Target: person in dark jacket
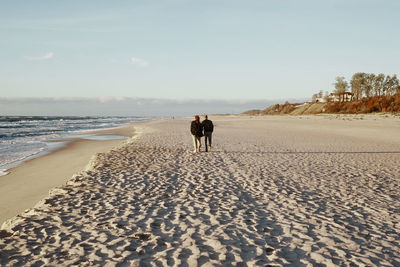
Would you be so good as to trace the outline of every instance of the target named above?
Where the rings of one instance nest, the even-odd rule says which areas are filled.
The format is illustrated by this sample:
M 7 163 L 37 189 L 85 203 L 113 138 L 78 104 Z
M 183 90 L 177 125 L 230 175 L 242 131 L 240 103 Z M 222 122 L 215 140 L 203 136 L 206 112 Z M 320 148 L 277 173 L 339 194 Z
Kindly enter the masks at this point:
M 191 122 L 191 133 L 193 138 L 194 150 L 193 152 L 200 152 L 201 142 L 201 138 L 203 135 L 203 128 L 201 122 L 200 124 L 200 119 L 198 115 L 196 115 L 195 118 L 195 120 Z
M 211 150 L 212 140 L 212 135 L 214 127 L 214 126 L 211 120 L 209 120 L 207 115 L 204 115 L 204 120 L 202 121 L 203 131 L 204 129 L 205 145 L 205 151 L 208 152 L 208 150 L 210 147 Z M 208 147 L 208 146 L 209 143 L 209 148 Z

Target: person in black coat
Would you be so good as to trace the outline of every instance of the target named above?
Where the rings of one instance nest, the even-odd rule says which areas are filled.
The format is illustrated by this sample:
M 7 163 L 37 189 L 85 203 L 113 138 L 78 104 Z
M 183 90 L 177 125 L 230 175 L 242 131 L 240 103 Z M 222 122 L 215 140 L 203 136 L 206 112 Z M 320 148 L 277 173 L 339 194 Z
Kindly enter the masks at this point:
M 212 140 L 212 135 L 214 127 L 214 126 L 211 120 L 209 120 L 207 115 L 204 115 L 204 120 L 202 121 L 203 131 L 204 129 L 205 145 L 205 151 L 207 152 L 209 149 L 210 148 L 211 150 Z M 209 148 L 208 147 L 209 144 Z
M 201 138 L 203 135 L 203 128 L 201 122 L 200 124 L 200 119 L 198 115 L 196 115 L 195 118 L 195 120 L 191 122 L 191 133 L 193 138 L 194 150 L 193 152 L 200 152 L 201 142 Z

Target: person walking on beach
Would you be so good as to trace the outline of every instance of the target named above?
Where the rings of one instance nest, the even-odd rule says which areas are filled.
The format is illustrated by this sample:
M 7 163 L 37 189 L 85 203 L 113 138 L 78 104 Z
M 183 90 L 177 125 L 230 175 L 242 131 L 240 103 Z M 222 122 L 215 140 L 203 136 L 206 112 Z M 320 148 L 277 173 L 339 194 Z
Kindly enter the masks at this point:
M 205 151 L 208 152 L 208 143 L 210 148 L 211 150 L 212 140 L 212 135 L 214 127 L 214 126 L 211 120 L 208 119 L 208 115 L 204 115 L 204 121 L 203 119 L 202 124 L 204 131 L 205 147 Z M 208 139 L 208 142 L 207 141 Z
M 200 152 L 201 142 L 201 138 L 203 135 L 203 128 L 201 123 L 200 122 L 200 118 L 197 114 L 195 117 L 195 120 L 191 122 L 191 133 L 193 138 L 194 150 L 193 152 Z

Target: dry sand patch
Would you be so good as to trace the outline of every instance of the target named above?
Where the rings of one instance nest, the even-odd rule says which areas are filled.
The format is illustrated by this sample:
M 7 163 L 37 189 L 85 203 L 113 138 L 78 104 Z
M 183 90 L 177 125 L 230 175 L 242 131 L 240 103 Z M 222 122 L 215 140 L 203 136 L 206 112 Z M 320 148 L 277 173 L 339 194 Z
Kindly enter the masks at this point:
M 287 117 L 259 118 L 225 117 L 215 118 L 214 145 L 211 152 L 193 154 L 189 129 L 190 119 L 161 120 L 141 124 L 143 134 L 110 152 L 97 155 L 86 171 L 75 176 L 62 188 L 53 190 L 45 200 L 29 212 L 18 216 L 2 228 L 13 236 L 0 238 L 0 258 L 3 265 L 23 265 L 27 264 L 149 266 L 157 265 L 206 266 L 226 266 L 243 264 L 248 266 L 339 265 L 370 265 L 393 266 L 400 265 L 400 170 L 396 167 L 400 162 L 400 140 L 395 134 L 400 124 L 388 124 L 384 134 L 387 138 L 371 138 L 370 133 L 361 132 L 360 138 L 344 127 L 353 127 L 345 121 L 312 116 L 304 119 Z M 353 125 L 356 131 L 381 127 L 381 123 L 364 122 Z

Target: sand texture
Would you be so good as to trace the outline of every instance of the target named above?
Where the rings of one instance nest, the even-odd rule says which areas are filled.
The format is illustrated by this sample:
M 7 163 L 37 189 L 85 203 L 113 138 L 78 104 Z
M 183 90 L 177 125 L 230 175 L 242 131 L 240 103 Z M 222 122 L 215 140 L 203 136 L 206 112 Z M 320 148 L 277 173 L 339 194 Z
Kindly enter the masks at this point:
M 50 189 L 61 185 L 71 178 L 72 175 L 83 170 L 95 153 L 104 152 L 108 151 L 122 142 L 121 140 L 117 140 L 97 141 L 76 138 L 69 139 L 70 143 L 64 147 L 52 153 L 28 161 L 17 167 L 12 169 L 8 175 L 4 176 L 0 176 L 0 225 L 6 220 L 22 212 L 26 209 L 33 207 L 36 203 L 48 195 Z M 127 124 L 126 126 L 112 129 L 93 131 L 89 133 L 104 135 L 117 135 L 129 137 L 133 136 L 133 128 Z M 68 139 L 63 139 L 62 142 Z
M 0 264 L 6 266 L 39 265 L 86 266 L 344 266 L 400 266 L 400 118 L 373 116 L 311 116 L 291 117 L 277 116 L 273 117 L 209 117 L 215 123 L 214 144 L 211 152 L 194 153 L 189 128 L 191 118 L 138 123 L 135 129 L 139 135 L 107 153 L 97 154 L 84 171 L 74 176 L 63 186 L 50 191 L 49 196 L 28 211 L 4 223 L 0 235 Z

